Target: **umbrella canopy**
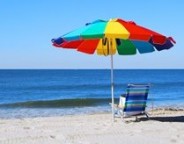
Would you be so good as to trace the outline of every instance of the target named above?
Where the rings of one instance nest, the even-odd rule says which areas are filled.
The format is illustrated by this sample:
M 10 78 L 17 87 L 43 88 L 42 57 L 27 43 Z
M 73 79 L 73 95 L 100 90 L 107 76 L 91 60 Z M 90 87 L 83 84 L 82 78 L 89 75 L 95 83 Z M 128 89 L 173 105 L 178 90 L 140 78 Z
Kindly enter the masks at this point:
M 75 49 L 78 51 L 83 52 L 88 54 L 92 54 L 96 51 L 98 55 L 106 55 L 104 56 L 111 55 L 111 90 L 112 104 L 112 108 L 113 122 L 114 120 L 114 93 L 113 70 L 113 55 L 117 53 L 117 51 L 119 55 L 135 55 L 138 50 L 140 54 L 152 52 L 156 50 L 159 51 L 172 48 L 175 43 L 174 39 L 172 37 L 168 37 L 138 25 L 132 21 L 125 21 L 121 19 L 111 19 L 107 21 L 103 20 L 97 20 L 91 23 L 87 23 L 84 27 L 78 29 L 70 32 L 58 38 L 52 40 L 53 45 L 60 48 L 60 47 L 68 49 Z
M 137 49 L 141 54 L 143 53 L 147 53 L 155 51 L 155 49 L 159 51 L 166 49 L 170 49 L 173 45 L 175 42 L 172 37 L 167 37 L 158 33 L 138 25 L 134 22 L 130 21 L 125 21 L 121 19 L 110 19 L 109 21 L 99 20 L 97 20 L 91 23 L 88 23 L 83 27 L 68 33 L 58 38 L 52 40 L 54 46 L 58 47 L 69 48 L 73 48 L 78 50 L 76 51 L 85 52 L 83 53 L 93 54 L 96 50 L 98 55 L 105 55 L 116 54 L 117 51 L 119 55 L 133 55 L 137 53 Z

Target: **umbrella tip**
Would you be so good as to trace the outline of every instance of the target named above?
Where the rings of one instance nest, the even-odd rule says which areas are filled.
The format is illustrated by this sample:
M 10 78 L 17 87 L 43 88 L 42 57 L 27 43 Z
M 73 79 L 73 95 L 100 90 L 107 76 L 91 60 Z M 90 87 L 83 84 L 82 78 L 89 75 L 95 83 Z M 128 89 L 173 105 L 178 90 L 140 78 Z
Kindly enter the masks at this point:
M 58 45 L 62 44 L 64 42 L 63 38 L 60 37 L 56 39 L 54 37 L 51 41 L 53 42 L 51 43 L 54 43 Z
M 92 23 L 87 23 L 85 24 L 86 26 L 91 24 Z
M 54 43 L 55 39 L 53 39 L 55 38 L 51 39 L 51 42 Z
M 172 37 L 168 37 L 169 40 L 175 44 L 176 44 L 176 42 Z
M 135 25 L 137 24 L 133 21 L 128 21 L 128 23 Z

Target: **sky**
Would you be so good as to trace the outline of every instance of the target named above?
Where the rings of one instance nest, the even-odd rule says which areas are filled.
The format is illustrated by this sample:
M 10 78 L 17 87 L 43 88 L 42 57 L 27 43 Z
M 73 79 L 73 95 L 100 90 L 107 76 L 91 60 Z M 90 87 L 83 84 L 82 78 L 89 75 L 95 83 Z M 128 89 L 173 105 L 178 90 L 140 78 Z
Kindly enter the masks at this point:
M 122 0 L 92 0 L 94 1 L 86 0 L 0 0 L 0 69 L 110 69 L 110 57 L 108 56 L 89 55 L 73 50 L 59 49 L 52 46 L 51 39 L 56 38 L 66 33 L 81 27 L 87 23 L 99 19 L 107 20 L 113 18 L 120 18 L 126 20 L 130 20 L 134 21 L 138 24 L 158 32 L 166 36 L 172 36 L 177 43 L 172 49 L 159 52 L 157 51 L 147 54 L 139 54 L 132 56 L 121 56 L 117 54 L 114 57 L 114 68 L 117 69 L 184 69 L 184 15 L 184 0 L 156 0 L 152 1 L 144 0 L 130 0 L 126 1 Z

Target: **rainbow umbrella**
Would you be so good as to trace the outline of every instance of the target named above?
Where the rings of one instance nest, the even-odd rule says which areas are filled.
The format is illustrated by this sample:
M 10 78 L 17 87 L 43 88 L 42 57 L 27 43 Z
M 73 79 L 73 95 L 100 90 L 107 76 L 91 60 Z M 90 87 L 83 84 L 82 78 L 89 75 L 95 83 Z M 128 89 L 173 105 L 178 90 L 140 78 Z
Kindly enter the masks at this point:
M 53 45 L 58 48 L 75 49 L 78 51 L 89 54 L 94 54 L 96 49 L 97 54 L 106 56 L 110 54 L 111 60 L 111 89 L 112 105 L 114 105 L 114 93 L 113 70 L 113 55 L 117 53 L 120 55 L 135 55 L 138 51 L 140 54 L 154 52 L 155 50 L 159 51 L 171 48 L 176 43 L 172 37 L 167 37 L 151 30 L 138 25 L 132 21 L 125 21 L 121 19 L 111 19 L 107 21 L 103 20 L 97 20 L 91 23 L 87 23 L 84 27 L 78 29 L 70 32 L 58 38 L 52 40 Z M 114 121 L 114 109 L 112 106 L 112 111 L 113 119 Z

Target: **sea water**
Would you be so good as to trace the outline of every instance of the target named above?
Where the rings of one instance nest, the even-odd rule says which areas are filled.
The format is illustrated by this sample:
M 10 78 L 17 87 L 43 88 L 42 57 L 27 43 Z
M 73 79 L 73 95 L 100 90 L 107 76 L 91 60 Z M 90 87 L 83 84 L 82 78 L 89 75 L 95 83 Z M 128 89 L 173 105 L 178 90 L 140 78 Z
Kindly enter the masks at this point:
M 14 118 L 46 116 L 55 116 L 75 114 L 110 112 L 111 108 L 109 104 L 111 102 L 110 75 L 110 70 L 98 70 L 92 69 L 94 70 L 0 70 L 0 118 Z M 127 83 L 136 83 L 140 84 L 147 83 L 151 85 L 148 97 L 148 107 L 165 107 L 184 108 L 184 70 L 139 70 L 134 69 L 130 70 L 114 70 L 114 88 L 115 102 L 117 102 L 120 95 L 126 92 Z

